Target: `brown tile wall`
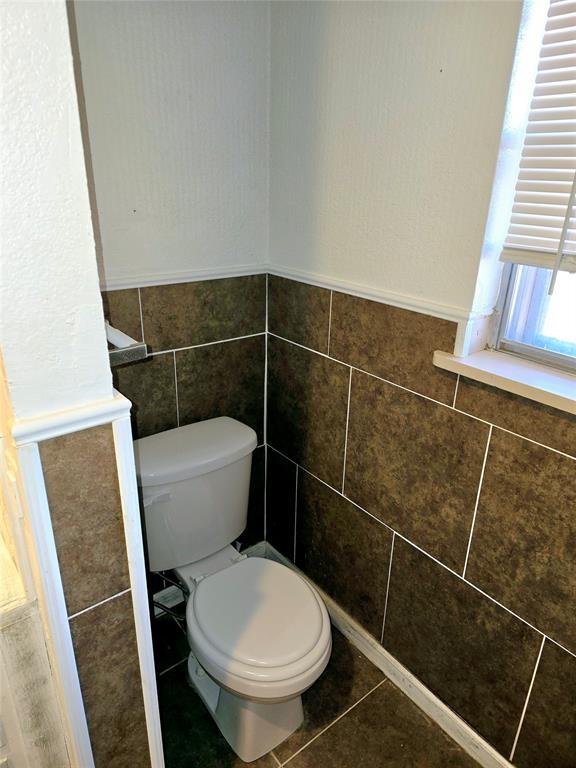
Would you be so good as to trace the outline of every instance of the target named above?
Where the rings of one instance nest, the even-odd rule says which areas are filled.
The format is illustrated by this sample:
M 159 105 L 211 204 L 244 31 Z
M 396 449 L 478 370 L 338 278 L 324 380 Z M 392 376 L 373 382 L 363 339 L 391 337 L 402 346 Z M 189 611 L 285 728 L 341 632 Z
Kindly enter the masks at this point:
M 457 324 L 290 280 L 269 276 L 267 540 L 292 559 L 371 634 L 508 759 L 519 731 L 513 762 L 523 768 L 576 765 L 576 482 L 576 417 L 436 369 L 431 362 L 434 349 L 453 350 Z M 534 681 L 522 726 L 520 722 L 534 672 Z
M 124 535 L 112 428 L 110 424 L 44 441 L 39 446 L 64 592 L 96 768 L 148 768 L 150 761 Z
M 248 276 L 111 291 L 102 294 L 106 316 L 114 326 L 146 342 L 152 354 L 147 360 L 113 368 L 114 386 L 132 401 L 132 422 L 134 438 L 142 437 L 187 424 L 223 415 L 231 416 L 254 428 L 260 445 L 264 445 L 264 403 L 266 304 L 266 275 Z M 264 449 L 253 456 L 253 474 L 248 526 L 242 543 L 249 544 L 262 540 L 264 535 Z

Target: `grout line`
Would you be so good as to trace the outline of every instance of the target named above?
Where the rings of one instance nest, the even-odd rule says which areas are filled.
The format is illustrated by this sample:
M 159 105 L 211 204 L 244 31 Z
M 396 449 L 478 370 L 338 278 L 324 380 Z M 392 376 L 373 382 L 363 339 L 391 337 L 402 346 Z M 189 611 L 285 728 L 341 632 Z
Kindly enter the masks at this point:
M 253 338 L 266 335 L 266 331 L 262 331 L 257 333 L 223 339 L 205 343 L 158 351 L 149 353 L 149 357 L 159 356 L 164 354 L 168 354 L 172 352 L 177 352 L 206 347 L 224 343 Z
M 456 403 L 459 384 L 460 376 L 460 374 L 457 374 L 457 376 L 452 406 L 453 409 L 457 408 L 456 407 Z
M 188 661 L 188 656 L 187 656 L 169 667 L 159 672 L 158 675 L 160 676 L 165 674 L 184 663 Z
M 540 629 L 515 612 L 486 592 L 469 580 L 463 577 L 462 574 L 451 568 L 398 531 L 362 507 L 350 497 L 345 496 L 338 490 L 307 469 L 296 462 L 280 451 L 272 446 L 268 446 L 273 450 L 288 461 L 298 466 L 300 470 L 311 476 L 347 501 L 388 530 L 423 554 L 482 595 L 530 628 L 541 635 L 545 635 L 548 640 L 552 642 L 563 650 L 576 658 L 576 653 L 570 650 L 554 639 L 549 637 Z
M 448 409 L 453 412 L 461 414 L 475 421 L 486 424 L 507 433 L 515 436 L 539 446 L 570 459 L 576 462 L 576 455 L 572 455 L 560 450 L 498 425 L 442 402 L 392 381 L 348 363 L 321 352 L 317 351 L 298 343 L 269 332 L 270 335 L 280 340 L 326 358 L 383 382 Z
M 327 353 L 328 357 L 330 354 L 331 331 L 332 311 L 333 292 L 331 289 L 330 293 L 329 312 L 328 330 Z
M 264 540 L 266 543 L 267 537 L 267 497 L 268 475 L 268 446 L 264 444 L 264 487 L 263 491 L 264 495 L 264 511 L 263 532 Z
M 384 678 L 375 686 L 337 717 L 318 733 L 309 741 L 300 748 L 285 761 L 282 765 L 285 766 L 295 757 L 308 747 L 316 740 L 359 704 L 385 683 L 388 682 L 388 678 Z
M 117 598 L 131 591 L 131 587 L 126 589 L 100 601 L 84 609 L 73 614 L 68 616 L 69 621 L 100 606 Z
M 351 396 L 352 374 L 352 367 L 350 367 L 349 384 L 348 391 L 347 410 L 346 419 L 345 436 L 345 440 L 343 460 L 342 483 L 342 495 L 344 495 L 345 479 L 346 466 L 347 450 L 348 432 L 349 424 L 350 406 Z
M 390 554 L 389 566 L 388 571 L 386 589 L 385 602 L 383 615 L 381 637 L 380 642 L 383 646 L 384 632 L 386 617 L 390 584 L 391 576 L 393 555 L 394 549 L 395 538 L 396 534 L 393 532 Z
M 142 340 L 145 344 L 144 332 L 143 313 L 142 309 L 141 290 L 139 286 L 137 290 L 138 292 L 139 310 L 140 316 L 141 332 L 142 336 Z
M 466 572 L 471 546 L 475 524 L 478 509 L 482 486 L 487 460 L 492 432 L 492 426 L 490 426 L 481 470 L 479 482 L 471 525 L 466 553 L 464 566 L 462 574 L 462 578 L 465 578 Z
M 180 425 L 179 403 L 178 390 L 177 370 L 176 357 L 176 353 L 174 350 L 173 355 L 174 374 L 175 380 L 175 392 L 176 404 L 177 424 L 178 428 Z
M 546 636 L 543 636 L 539 651 L 530 683 L 519 722 L 509 759 L 511 761 L 513 760 L 514 756 L 524 719 L 527 709 L 532 690 L 536 676 L 540 661 L 546 639 Z
M 276 764 L 279 768 L 282 768 L 282 764 L 275 754 L 272 750 L 269 754 L 271 755 Z
M 295 489 L 294 512 L 294 526 L 293 549 L 293 562 L 296 563 L 296 552 L 297 530 L 297 511 L 298 489 L 299 467 L 296 463 L 295 482 Z

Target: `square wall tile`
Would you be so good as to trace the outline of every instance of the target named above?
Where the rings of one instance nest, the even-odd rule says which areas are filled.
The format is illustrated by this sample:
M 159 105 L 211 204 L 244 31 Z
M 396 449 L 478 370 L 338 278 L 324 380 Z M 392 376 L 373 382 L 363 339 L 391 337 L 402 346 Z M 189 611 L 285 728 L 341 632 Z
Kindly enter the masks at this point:
M 384 647 L 415 675 L 443 701 L 505 756 L 509 755 L 514 739 L 540 647 L 541 636 L 524 623 L 411 545 L 397 537 L 395 541 L 384 633 Z
M 252 462 L 247 526 L 239 538 L 243 549 L 264 540 L 264 504 L 265 482 L 265 446 L 260 446 L 252 453 Z
M 353 371 L 346 462 L 345 493 L 362 507 L 455 570 L 463 569 L 489 429 L 485 424 L 363 373 Z
M 576 765 L 576 657 L 568 653 L 550 641 L 546 640 L 520 733 L 513 761 L 520 768 L 565 768 Z
M 433 365 L 433 352 L 438 349 L 453 352 L 458 324 L 454 322 L 342 293 L 333 292 L 332 304 L 330 354 L 337 359 L 446 404 L 452 404 L 455 391 L 456 376 Z
M 458 409 L 511 431 L 563 452 L 576 456 L 576 416 L 475 381 L 461 377 L 459 382 L 456 403 Z
M 472 582 L 571 651 L 576 652 L 576 461 L 499 429 L 493 429 L 475 524 L 466 576 Z
M 330 309 L 330 290 L 272 275 L 268 276 L 268 325 L 270 332 L 326 354 L 328 350 L 328 340 Z
M 105 318 L 117 329 L 127 334 L 137 341 L 142 341 L 142 329 L 138 288 L 133 288 L 114 291 L 108 291 L 102 292 L 103 305 Z
M 268 443 L 336 488 L 341 486 L 342 478 L 349 380 L 349 368 L 329 359 L 274 337 L 268 339 Z
M 62 578 L 68 614 L 74 614 L 129 587 L 129 578 L 126 554 L 122 511 L 118 483 L 113 433 L 110 424 L 50 439 L 39 444 L 50 512 Z
M 256 430 L 259 444 L 263 442 L 264 423 L 265 336 L 261 335 L 244 339 L 176 352 L 177 385 L 180 426 L 220 416 L 231 416 Z
M 72 619 L 70 623 L 78 670 L 96 768 L 148 768 L 150 764 L 149 750 L 131 597 L 128 593 L 105 603 Z
M 134 438 L 139 438 L 177 427 L 178 426 L 174 359 L 173 352 L 151 357 L 141 361 L 114 368 L 113 373 L 114 386 L 132 402 L 132 423 Z
M 213 342 L 263 332 L 266 324 L 266 275 L 247 276 L 147 287 L 141 289 L 141 295 L 145 340 L 154 352 Z
M 300 568 L 369 632 L 379 640 L 381 635 L 389 567 L 392 533 L 384 526 L 356 507 L 350 502 L 304 471 L 300 471 L 298 479 L 296 564 Z
M 295 531 L 296 477 L 298 467 L 268 446 L 267 463 L 267 485 L 266 496 L 267 500 L 266 513 L 266 540 L 277 550 L 293 562 L 294 556 Z

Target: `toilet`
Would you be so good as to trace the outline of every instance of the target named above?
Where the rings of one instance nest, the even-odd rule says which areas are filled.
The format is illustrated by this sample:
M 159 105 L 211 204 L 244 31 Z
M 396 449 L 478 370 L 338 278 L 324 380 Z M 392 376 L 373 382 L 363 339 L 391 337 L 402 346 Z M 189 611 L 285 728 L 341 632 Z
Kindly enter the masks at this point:
M 189 594 L 186 610 L 187 633 L 190 649 L 187 667 L 188 681 L 202 699 L 228 743 L 243 761 L 252 762 L 276 747 L 301 725 L 303 718 L 301 694 L 316 681 L 326 667 L 331 653 L 331 626 L 325 606 L 317 591 L 297 573 L 276 562 L 258 557 L 246 557 L 232 545 L 246 526 L 252 455 L 257 443 L 255 431 L 230 417 L 217 417 L 134 441 L 137 472 L 142 492 L 150 569 L 154 571 L 173 570 Z

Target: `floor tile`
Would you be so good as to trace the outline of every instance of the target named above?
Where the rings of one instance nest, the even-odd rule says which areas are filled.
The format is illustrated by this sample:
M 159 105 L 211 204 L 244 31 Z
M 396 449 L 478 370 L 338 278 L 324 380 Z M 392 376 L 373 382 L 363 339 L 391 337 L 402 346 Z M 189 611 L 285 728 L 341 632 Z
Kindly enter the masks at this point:
M 166 768 L 243 768 L 247 765 L 233 752 L 220 732 L 201 700 L 187 684 L 184 664 L 159 677 L 159 700 Z M 253 768 L 277 768 L 277 764 L 271 755 L 267 755 L 249 765 Z
M 389 681 L 386 681 L 288 763 L 291 768 L 381 768 L 472 768 L 478 764 L 466 753 Z
M 324 673 L 318 680 L 303 696 L 305 719 L 302 727 L 274 750 L 277 757 L 282 761 L 286 760 L 379 683 L 384 678 L 383 674 L 337 631 L 333 628 L 333 648 L 330 661 Z

